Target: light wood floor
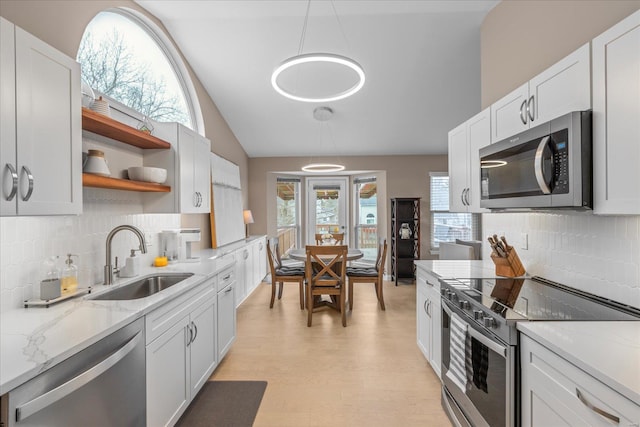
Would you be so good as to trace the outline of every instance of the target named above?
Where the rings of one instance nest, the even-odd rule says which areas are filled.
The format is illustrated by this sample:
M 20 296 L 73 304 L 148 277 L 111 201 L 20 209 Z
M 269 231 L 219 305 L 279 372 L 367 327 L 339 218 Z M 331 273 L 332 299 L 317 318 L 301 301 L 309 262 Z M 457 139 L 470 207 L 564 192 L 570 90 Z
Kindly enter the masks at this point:
M 353 312 L 348 313 L 346 328 L 342 327 L 339 312 L 324 307 L 313 314 L 313 327 L 306 327 L 307 311 L 300 310 L 297 284 L 285 284 L 283 299 L 275 302 L 273 309 L 269 309 L 270 284 L 261 284 L 237 310 L 237 338 L 230 351 L 211 377 L 216 380 L 266 380 L 268 385 L 255 421 L 255 426 L 333 426 L 451 426 L 440 404 L 440 382 L 416 345 L 415 285 L 395 285 L 385 281 L 384 288 L 386 311 L 380 311 L 372 285 L 360 284 L 355 289 Z

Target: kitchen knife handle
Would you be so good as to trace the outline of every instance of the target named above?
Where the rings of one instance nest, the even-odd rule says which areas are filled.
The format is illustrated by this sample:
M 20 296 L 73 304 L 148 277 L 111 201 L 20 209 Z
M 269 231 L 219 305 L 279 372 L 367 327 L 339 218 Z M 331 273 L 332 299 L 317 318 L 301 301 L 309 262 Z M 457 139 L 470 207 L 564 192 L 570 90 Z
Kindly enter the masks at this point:
M 10 163 L 6 163 L 6 168 L 8 168 L 11 174 L 12 180 L 12 188 L 10 193 L 6 199 L 7 201 L 11 201 L 15 196 L 17 192 L 18 186 L 18 177 L 16 169 Z
M 541 141 L 538 146 L 535 156 L 534 161 L 534 167 L 535 177 L 538 184 L 543 194 L 551 194 L 551 189 L 549 183 L 546 182 L 544 176 L 544 158 L 543 158 L 545 150 L 547 147 L 551 136 L 545 136 Z
M 525 112 L 525 108 L 527 104 L 527 100 L 525 99 L 522 103 L 520 109 L 520 118 L 523 124 L 527 125 L 527 117 Z

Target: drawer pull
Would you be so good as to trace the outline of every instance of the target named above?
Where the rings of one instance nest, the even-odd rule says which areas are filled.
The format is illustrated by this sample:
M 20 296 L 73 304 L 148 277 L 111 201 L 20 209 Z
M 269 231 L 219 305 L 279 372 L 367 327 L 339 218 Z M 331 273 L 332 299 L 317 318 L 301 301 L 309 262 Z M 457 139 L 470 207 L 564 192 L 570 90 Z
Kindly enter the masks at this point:
M 605 411 L 595 406 L 588 401 L 586 399 L 582 393 L 576 387 L 576 394 L 580 401 L 587 407 L 596 413 L 618 424 L 620 423 L 620 418 Z
M 221 280 L 225 281 L 228 280 L 231 276 L 231 274 L 228 275 L 222 278 L 224 279 Z

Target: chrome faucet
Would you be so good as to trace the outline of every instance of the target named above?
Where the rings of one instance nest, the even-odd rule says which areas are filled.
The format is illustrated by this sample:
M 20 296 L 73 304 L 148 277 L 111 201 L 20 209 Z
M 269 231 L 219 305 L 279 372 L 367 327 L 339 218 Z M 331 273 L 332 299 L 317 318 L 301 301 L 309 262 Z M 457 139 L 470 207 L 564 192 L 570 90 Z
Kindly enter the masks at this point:
M 114 269 L 111 263 L 111 245 L 113 237 L 121 230 L 129 230 L 133 232 L 138 238 L 140 243 L 139 248 L 142 253 L 147 253 L 147 247 L 144 235 L 139 229 L 133 226 L 127 225 L 121 225 L 114 228 L 108 235 L 106 241 L 106 264 L 104 268 L 104 284 L 109 285 L 113 283 Z

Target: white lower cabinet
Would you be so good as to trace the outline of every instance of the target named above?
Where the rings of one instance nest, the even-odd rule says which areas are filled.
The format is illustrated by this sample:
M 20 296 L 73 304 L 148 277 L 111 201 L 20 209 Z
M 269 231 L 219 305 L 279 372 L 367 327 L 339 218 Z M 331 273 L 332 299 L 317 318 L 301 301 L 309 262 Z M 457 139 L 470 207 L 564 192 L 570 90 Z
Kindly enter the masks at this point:
M 145 320 L 146 332 L 147 426 L 169 426 L 175 424 L 217 365 L 217 297 L 216 278 L 207 281 L 148 314 Z
M 208 379 L 219 361 L 216 352 L 217 336 L 220 325 L 217 318 L 217 298 L 209 297 L 206 301 L 192 312 L 190 316 L 191 320 L 193 335 L 189 347 L 191 380 L 190 381 L 192 398 L 196 394 Z
M 236 312 L 235 293 L 236 281 L 231 278 L 225 282 L 219 283 L 217 297 L 218 312 L 217 313 L 217 323 L 219 327 L 217 336 L 218 362 L 226 355 L 235 339 L 236 335 Z M 227 274 L 221 273 L 221 277 Z
M 267 273 L 266 244 L 266 237 L 261 237 L 248 243 L 234 252 L 236 263 L 235 273 L 237 281 L 235 292 L 236 306 L 238 306 L 253 292 L 262 281 Z
M 521 423 L 522 427 L 573 426 L 638 426 L 640 422 L 640 406 L 625 397 L 541 344 L 521 333 L 521 406 L 522 410 Z
M 248 283 L 252 281 L 250 257 L 251 252 L 249 247 L 245 246 L 235 251 L 236 265 L 236 283 L 235 296 L 236 306 L 239 306 L 248 294 L 247 290 L 248 286 Z
M 190 401 L 190 388 L 189 379 L 190 363 L 185 344 L 188 339 L 188 332 L 189 316 L 185 316 L 146 348 L 147 408 L 147 426 L 162 426 L 174 424 L 187 407 Z
M 416 289 L 417 293 L 416 304 L 417 332 L 417 344 L 434 371 L 440 379 L 441 377 L 441 314 L 440 285 L 438 279 L 425 270 L 417 268 L 417 284 Z

